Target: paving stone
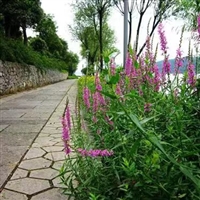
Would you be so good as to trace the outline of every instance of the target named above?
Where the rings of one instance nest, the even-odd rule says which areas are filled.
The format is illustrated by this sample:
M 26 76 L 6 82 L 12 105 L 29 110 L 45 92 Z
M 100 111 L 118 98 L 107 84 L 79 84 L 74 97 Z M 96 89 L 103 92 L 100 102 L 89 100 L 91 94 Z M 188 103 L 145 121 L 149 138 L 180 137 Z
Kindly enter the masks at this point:
M 27 200 L 28 198 L 27 199 L 26 195 L 15 192 L 14 192 L 4 189 L 0 195 L 0 199 L 3 200 Z
M 31 195 L 37 192 L 41 191 L 50 187 L 50 185 L 48 181 L 44 180 L 35 179 L 29 178 L 25 178 L 21 179 L 13 180 L 7 182 L 6 188 L 12 190 L 16 191 L 30 195 Z
M 42 193 L 32 197 L 31 200 L 65 200 L 69 199 L 67 195 L 62 194 L 62 189 L 56 188 L 52 188 L 54 189 L 51 189 Z M 75 199 L 71 197 L 70 200 L 74 200 Z
M 63 144 L 64 146 L 63 141 L 59 142 L 58 142 L 53 146 L 63 146 Z
M 58 142 L 62 141 L 61 135 L 59 138 L 53 138 L 50 140 L 54 142 Z
M 60 170 L 63 165 L 65 161 L 57 161 L 53 164 L 52 168 L 57 169 L 55 170 Z
M 52 146 L 48 147 L 43 147 L 43 149 L 47 152 L 59 152 L 63 151 L 64 147 L 58 146 Z
M 49 137 L 51 135 L 47 133 L 42 133 L 42 131 L 39 135 L 39 137 Z
M 47 179 L 51 180 L 57 176 L 59 175 L 58 171 L 57 171 L 53 169 L 49 168 L 47 169 L 35 170 L 30 173 L 30 177 L 40 178 L 43 179 Z
M 30 148 L 26 155 L 25 154 L 24 160 L 34 158 L 42 157 L 46 152 L 40 148 Z
M 27 177 L 28 173 L 28 171 L 21 169 L 17 168 L 12 177 L 11 176 L 11 180 L 22 178 L 23 178 Z
M 56 161 L 65 160 L 66 156 L 64 152 L 49 152 L 51 153 L 47 153 L 44 157 L 49 159 L 53 161 Z
M 35 142 L 40 143 L 44 141 L 49 141 L 53 138 L 48 136 L 44 137 L 42 136 L 41 138 L 40 134 L 35 141 Z
M 61 134 L 61 131 L 57 129 L 53 128 L 55 129 L 49 128 L 48 129 L 46 128 L 44 129 L 43 129 L 41 133 L 45 133 L 54 134 L 58 133 Z
M 42 124 L 33 125 L 27 124 L 12 124 L 4 130 L 4 133 L 28 133 L 32 132 L 32 133 L 36 132 L 38 133 L 42 127 L 44 125 Z
M 43 146 L 39 144 L 34 142 L 32 145 L 32 147 L 37 148 L 35 147 L 39 147 L 39 148 Z
M 36 144 L 34 144 L 33 147 L 41 147 L 52 146 L 56 144 L 57 142 L 50 141 L 51 138 L 46 139 L 46 140 L 42 138 L 44 137 L 39 137 L 41 138 L 35 140 L 35 143 L 38 143 Z
M 1 126 L 0 124 L 0 132 L 9 126 L 9 125 L 2 124 Z
M 4 142 L 3 145 L 0 140 L 0 188 L 1 188 L 3 184 L 4 184 L 8 177 L 12 172 L 20 160 L 22 156 L 23 156 L 27 149 L 27 147 L 25 146 L 4 146 Z M 0 133 L 0 137 L 1 139 L 1 135 Z
M 63 188 L 67 188 L 67 186 L 63 184 L 60 177 L 56 177 L 56 178 L 52 180 L 54 187 Z
M 43 158 L 37 158 L 29 160 L 24 160 L 20 163 L 19 167 L 23 169 L 32 170 L 37 169 L 48 168 L 51 164 L 52 162 Z
M 50 134 L 51 137 L 56 138 L 60 138 L 62 141 L 62 137 L 61 133 L 57 134 L 59 133 L 55 134 Z

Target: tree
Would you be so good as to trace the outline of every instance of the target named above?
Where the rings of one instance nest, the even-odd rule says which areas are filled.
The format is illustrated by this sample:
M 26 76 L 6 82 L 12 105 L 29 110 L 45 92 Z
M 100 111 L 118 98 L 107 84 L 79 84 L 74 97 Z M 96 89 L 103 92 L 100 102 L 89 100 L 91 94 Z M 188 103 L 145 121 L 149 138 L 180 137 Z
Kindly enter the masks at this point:
M 130 0 L 129 9 L 129 41 L 128 45 L 130 45 L 131 38 L 132 34 L 132 15 L 134 10 L 137 10 L 139 17 L 138 24 L 137 22 L 136 38 L 134 42 L 133 47 L 134 50 L 138 57 L 141 54 L 144 49 L 146 45 L 146 41 L 144 41 L 144 42 L 140 49 L 138 49 L 139 47 L 139 39 L 141 27 L 144 15 L 150 8 L 153 8 L 154 12 L 153 16 L 152 23 L 149 23 L 150 28 L 148 35 L 151 38 L 156 28 L 160 22 L 168 17 L 173 15 L 177 10 L 178 9 L 171 9 L 177 4 L 177 0 Z M 123 5 L 123 1 L 121 0 L 114 0 L 115 6 L 119 9 L 122 14 L 124 14 Z
M 45 53 L 48 49 L 46 42 L 41 38 L 39 37 L 33 37 L 35 38 L 31 38 L 29 42 L 30 45 L 33 49 L 35 51 L 45 54 Z
M 85 18 L 90 18 L 92 19 L 94 28 L 95 28 L 96 34 L 98 37 L 99 46 L 100 66 L 100 70 L 104 69 L 103 68 L 103 44 L 104 46 L 103 40 L 104 34 L 103 30 L 103 26 L 105 19 L 106 18 L 107 18 L 109 14 L 109 10 L 113 4 L 113 1 L 111 0 L 89 0 L 91 1 L 85 0 L 77 0 L 76 3 L 77 4 L 73 6 L 76 7 L 77 7 L 80 12 L 85 13 Z
M 191 30 L 197 28 L 197 16 L 199 15 L 200 11 L 200 0 L 194 0 L 190 1 L 186 0 L 179 0 L 181 1 L 177 1 L 176 8 L 177 12 L 173 14 L 176 16 L 176 17 L 184 19 L 187 29 Z
M 114 49 L 113 45 L 115 41 L 114 32 L 109 27 L 107 22 L 108 18 L 108 14 L 106 10 L 105 12 L 102 19 L 103 19 L 100 26 L 99 17 L 98 19 L 99 14 L 97 13 L 96 9 L 92 3 L 96 3 L 91 1 L 90 3 L 82 1 L 82 3 L 75 7 L 74 6 L 75 12 L 75 17 L 73 26 L 70 26 L 70 27 L 73 37 L 81 42 L 81 55 L 88 60 L 88 65 L 94 67 L 95 63 L 99 61 L 100 61 L 100 70 L 104 69 L 103 68 L 103 51 L 107 49 Z M 89 55 L 85 52 L 89 50 Z
M 57 34 L 57 28 L 54 21 L 53 22 L 53 17 L 50 15 L 48 15 L 44 14 L 42 19 L 41 20 L 38 24 L 36 28 L 36 32 L 38 32 L 41 39 L 45 41 L 48 48 L 48 50 L 52 55 L 53 56 L 57 58 L 60 58 L 61 55 L 60 54 L 63 50 L 63 48 L 66 48 L 65 51 L 67 51 L 67 45 L 68 44 L 64 44 L 63 40 L 59 38 L 59 37 Z
M 66 61 L 68 68 L 67 66 L 67 70 L 70 76 L 74 74 L 77 69 L 77 68 L 79 61 L 78 55 L 72 52 L 67 52 L 67 56 L 65 60 L 65 63 Z
M 20 30 L 20 26 L 22 29 L 24 41 L 24 44 L 27 44 L 28 40 L 26 32 L 27 27 L 32 27 L 33 29 L 40 20 L 41 19 L 43 14 L 43 9 L 42 11 L 40 0 L 0 0 L 0 12 L 3 16 L 5 36 L 11 38 L 20 38 L 22 34 Z
M 67 67 L 66 69 L 69 73 L 69 75 L 73 75 L 77 68 L 79 61 L 78 55 L 70 51 L 68 51 L 68 45 L 66 41 L 58 36 L 57 33 L 57 28 L 56 24 L 53 20 L 53 17 L 50 15 L 44 14 L 43 17 L 36 27 L 36 32 L 40 33 L 37 37 L 32 39 L 32 42 L 30 42 L 30 45 L 36 50 L 40 52 L 43 48 L 42 53 L 46 53 L 49 57 L 53 57 L 61 60 L 65 62 Z

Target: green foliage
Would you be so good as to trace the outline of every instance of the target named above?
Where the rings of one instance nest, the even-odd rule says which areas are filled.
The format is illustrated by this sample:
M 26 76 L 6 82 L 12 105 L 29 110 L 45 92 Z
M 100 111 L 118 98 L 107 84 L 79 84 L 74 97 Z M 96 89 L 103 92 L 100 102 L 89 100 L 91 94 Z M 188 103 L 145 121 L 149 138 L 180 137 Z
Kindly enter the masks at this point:
M 74 75 L 70 76 L 68 76 L 67 79 L 78 79 L 78 76 Z
M 175 13 L 175 16 L 184 19 L 185 24 L 188 29 L 190 30 L 197 29 L 197 17 L 200 12 L 200 4 L 199 0 L 188 1 L 186 0 L 180 0 L 182 1 L 177 1 L 176 8 L 178 12 Z
M 195 79 L 195 85 L 192 85 L 188 80 L 192 78 L 190 69 L 182 78 L 176 72 L 175 77 L 172 81 L 168 76 L 158 79 L 153 72 L 155 66 L 150 66 L 148 62 L 144 62 L 137 60 L 132 60 L 132 71 L 136 74 L 130 74 L 125 70 L 120 69 L 113 74 L 112 69 L 105 70 L 103 74 L 93 77 L 85 76 L 80 78 L 78 82 L 78 107 L 75 128 L 72 135 L 73 145 L 69 146 L 74 150 L 72 159 L 67 159 L 61 170 L 61 178 L 66 187 L 65 192 L 70 194 L 78 200 L 96 199 L 107 200 L 119 199 L 130 200 L 162 200 L 176 200 L 180 199 L 189 200 L 199 200 L 200 192 L 200 155 L 199 146 L 200 108 L 199 83 Z M 79 148 L 88 150 L 93 149 L 108 149 L 115 153 L 111 156 L 97 156 L 80 155 Z M 158 90 L 156 81 L 159 81 L 160 90 Z M 85 92 L 85 88 L 89 88 L 89 95 Z M 133 57 L 128 59 L 136 59 L 133 54 Z M 144 59 L 148 60 L 148 56 Z
M 46 43 L 42 38 L 38 37 L 34 37 L 36 38 L 31 38 L 29 42 L 30 46 L 34 49 L 32 50 L 42 53 L 46 53 L 44 52 L 48 50 L 48 48 Z
M 21 33 L 20 28 L 22 28 L 23 29 L 24 43 L 27 43 L 26 28 L 29 27 L 33 27 L 39 22 L 42 17 L 43 13 L 41 6 L 40 0 L 22 0 L 18 1 L 14 0 L 15 1 L 7 0 L 0 0 L 0 14 L 2 14 L 4 23 L 4 28 L 5 36 L 11 38 L 19 38 L 21 37 Z
M 89 67 L 86 67 L 81 70 L 81 72 L 85 75 L 93 75 L 95 73 L 94 68 L 94 67 L 90 65 Z
M 56 68 L 60 70 L 68 70 L 70 76 L 76 71 L 79 60 L 78 56 L 72 52 L 68 51 L 68 43 L 57 35 L 57 28 L 54 21 L 52 16 L 46 14 L 42 11 L 40 0 L 19 0 L 21 1 L 13 0 L 15 1 L 7 0 L 0 0 L 0 35 L 1 39 L 0 43 L 1 47 L 0 52 L 0 59 L 7 61 L 18 62 L 26 64 L 32 64 L 40 68 Z M 26 34 L 26 28 L 34 28 L 36 32 L 40 32 L 38 36 L 29 40 Z M 24 43 L 29 46 L 24 47 L 22 43 L 22 34 L 23 31 Z M 8 38 L 12 38 L 12 40 L 5 39 L 4 37 Z M 21 31 L 20 28 L 22 28 L 22 32 Z
M 68 45 L 63 45 L 62 41 L 57 34 L 57 28 L 54 21 L 53 20 L 52 16 L 48 15 L 44 15 L 42 19 L 39 23 L 36 28 L 36 31 L 39 32 L 39 37 L 46 42 L 48 49 L 48 50 L 54 57 L 59 58 L 60 56 L 60 52 L 63 51 L 63 48 L 66 48 L 65 51 L 67 51 L 67 46 Z
M 24 64 L 33 65 L 41 69 L 49 68 L 53 69 L 64 70 L 68 70 L 67 65 L 66 63 L 60 60 L 54 58 L 50 58 L 46 56 L 36 52 L 31 49 L 30 47 L 26 46 L 20 41 L 8 39 L 1 37 L 0 44 L 0 60 L 14 62 L 22 63 Z
M 75 39 L 81 41 L 81 53 L 82 57 L 87 59 L 90 65 L 94 67 L 100 61 L 104 51 L 108 49 L 115 49 L 114 45 L 115 41 L 114 33 L 112 29 L 108 25 L 109 9 L 111 5 L 111 1 L 109 0 L 93 1 L 89 1 L 81 0 L 78 5 L 76 3 L 73 7 L 75 11 L 75 17 L 74 21 L 73 26 L 70 26 L 73 35 Z M 101 21 L 101 27 L 100 24 L 100 19 Z

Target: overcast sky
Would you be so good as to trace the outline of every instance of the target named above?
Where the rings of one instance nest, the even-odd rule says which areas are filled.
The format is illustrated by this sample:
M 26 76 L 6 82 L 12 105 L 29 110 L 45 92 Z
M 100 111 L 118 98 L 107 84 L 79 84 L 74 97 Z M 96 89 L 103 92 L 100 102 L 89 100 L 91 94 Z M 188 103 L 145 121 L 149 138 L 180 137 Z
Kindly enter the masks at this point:
M 78 54 L 80 53 L 80 43 L 74 40 L 71 35 L 69 29 L 68 25 L 73 25 L 73 18 L 74 16 L 73 11 L 70 5 L 74 0 L 41 0 L 42 4 L 42 8 L 44 9 L 45 13 L 50 14 L 54 16 L 54 20 L 58 27 L 58 35 L 67 41 L 70 50 Z M 180 32 L 182 24 L 181 21 L 170 20 L 164 23 L 169 50 L 170 58 L 174 58 L 176 53 L 176 49 L 178 48 L 180 37 Z M 111 12 L 111 16 L 109 22 L 109 24 L 113 30 L 114 28 L 116 39 L 117 39 L 116 46 L 120 51 L 121 53 L 117 58 L 117 64 L 122 64 L 123 60 L 123 21 L 123 17 L 117 9 L 113 9 Z M 146 37 L 147 33 L 147 25 L 149 18 L 153 15 L 150 10 L 145 17 L 144 24 L 142 25 L 142 29 L 140 33 L 140 38 L 144 41 Z M 188 34 L 185 34 L 182 46 L 183 51 L 185 55 L 187 55 L 188 45 Z M 136 26 L 134 26 L 134 22 L 137 25 L 138 20 L 136 15 L 133 20 L 133 32 L 135 35 Z M 159 42 L 157 31 L 155 31 L 155 35 L 154 44 Z M 84 64 L 85 66 L 85 60 L 79 63 L 79 72 Z M 160 53 L 158 56 L 158 60 L 162 60 Z M 81 60 L 81 56 L 80 59 Z

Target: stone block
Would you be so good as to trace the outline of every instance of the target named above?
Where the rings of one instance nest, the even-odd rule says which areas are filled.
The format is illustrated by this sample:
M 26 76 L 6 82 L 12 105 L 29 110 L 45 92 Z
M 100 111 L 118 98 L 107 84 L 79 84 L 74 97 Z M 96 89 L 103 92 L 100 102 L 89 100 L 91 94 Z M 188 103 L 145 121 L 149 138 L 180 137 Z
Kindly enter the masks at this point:
M 22 178 L 24 179 L 20 179 L 8 181 L 7 186 L 6 184 L 5 188 L 15 191 L 23 193 L 29 195 L 33 195 L 33 194 L 44 190 L 50 188 L 50 185 L 48 181 L 44 180 L 35 179 L 29 178 Z

